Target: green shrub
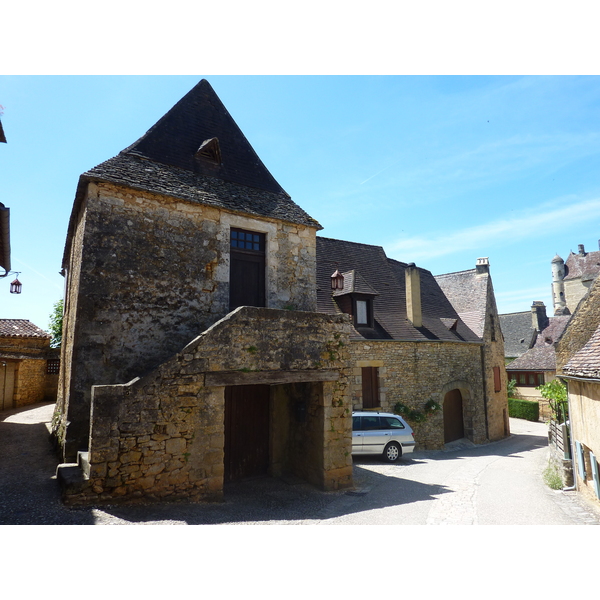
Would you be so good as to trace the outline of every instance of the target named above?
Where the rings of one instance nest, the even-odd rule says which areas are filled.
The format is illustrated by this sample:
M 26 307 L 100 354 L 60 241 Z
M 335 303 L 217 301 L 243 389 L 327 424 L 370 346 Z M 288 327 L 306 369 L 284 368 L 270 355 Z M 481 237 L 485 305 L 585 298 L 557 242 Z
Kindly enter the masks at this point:
M 544 481 L 551 489 L 556 490 L 562 489 L 563 483 L 561 475 L 555 464 L 549 463 L 545 469 L 542 476 Z
M 509 417 L 518 418 L 533 421 L 539 421 L 539 402 L 509 398 L 508 401 Z

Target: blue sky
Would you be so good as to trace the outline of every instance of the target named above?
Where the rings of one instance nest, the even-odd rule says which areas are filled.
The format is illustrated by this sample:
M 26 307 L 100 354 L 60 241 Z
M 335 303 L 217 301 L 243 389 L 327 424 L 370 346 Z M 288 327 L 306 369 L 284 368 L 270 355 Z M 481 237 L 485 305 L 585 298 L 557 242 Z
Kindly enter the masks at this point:
M 551 314 L 550 262 L 556 252 L 565 257 L 580 244 L 597 251 L 600 237 L 600 77 L 589 76 L 205 76 L 270 171 L 293 199 L 324 226 L 319 235 L 383 246 L 389 256 L 430 270 L 434 275 L 474 268 L 477 257 L 488 257 L 500 313 L 529 310 L 533 300 L 544 300 Z M 12 265 L 24 287 L 21 295 L 9 295 L 10 276 L 0 280 L 0 318 L 26 318 L 46 329 L 53 303 L 63 296 L 63 279 L 59 274 L 67 226 L 79 174 L 118 153 L 140 137 L 204 76 L 0 76 L 0 103 L 4 108 L 2 122 L 8 143 L 0 145 L 0 200 L 11 209 Z

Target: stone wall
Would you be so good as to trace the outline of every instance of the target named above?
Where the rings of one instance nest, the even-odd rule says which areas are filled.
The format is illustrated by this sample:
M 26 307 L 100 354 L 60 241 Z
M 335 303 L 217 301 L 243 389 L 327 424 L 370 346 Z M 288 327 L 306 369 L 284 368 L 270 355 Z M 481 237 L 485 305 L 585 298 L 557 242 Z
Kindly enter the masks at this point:
M 577 490 L 596 502 L 598 501 L 591 478 L 590 452 L 600 458 L 600 386 L 597 382 L 572 379 L 567 379 L 568 389 L 570 427 L 573 444 L 576 440 L 583 445 L 587 463 L 585 481 L 580 477 L 577 467 L 577 459 L 574 457 L 574 477 L 576 481 Z M 570 319 L 556 347 L 557 376 L 563 375 L 562 368 L 589 340 L 600 324 L 600 278 L 596 278 L 588 294 L 580 303 L 576 311 Z
M 600 278 L 597 278 L 594 283 L 590 291 L 590 295 L 584 299 L 578 309 L 571 317 L 561 337 L 555 347 L 556 353 L 556 372 L 560 375 L 561 369 L 575 353 L 577 353 L 588 341 L 600 323 L 600 303 L 597 298 L 600 297 Z
M 315 261 L 315 228 L 231 213 L 225 210 L 131 189 L 99 183 L 88 185 L 87 196 L 72 238 L 67 288 L 63 350 L 64 377 L 61 382 L 57 412 L 65 455 L 70 457 L 85 444 L 84 433 L 88 426 L 91 386 L 125 382 L 156 367 L 229 312 L 229 233 L 231 226 L 266 233 L 266 303 L 269 308 L 311 311 L 316 309 Z M 63 428 L 67 419 L 73 422 L 69 433 Z
M 585 297 L 592 285 L 594 280 L 590 278 L 584 281 L 581 279 L 568 280 L 564 281 L 565 298 L 567 306 L 572 313 L 574 313 L 581 299 Z
M 487 311 L 483 337 L 484 344 L 483 349 L 483 369 L 485 373 L 485 387 L 488 437 L 490 441 L 500 440 L 510 434 L 508 407 L 508 392 L 507 388 L 508 380 L 505 364 L 504 341 L 492 286 L 491 279 L 488 279 Z M 496 390 L 494 368 L 499 370 L 500 388 Z
M 58 376 L 47 374 L 47 359 L 58 357 L 58 352 L 50 348 L 50 338 L 2 337 L 0 341 L 0 351 L 7 356 L 14 356 L 14 359 L 6 359 L 15 364 L 14 379 L 13 408 L 17 408 L 45 401 L 54 401 L 56 397 L 56 388 Z
M 574 380 L 569 380 L 569 415 L 571 423 L 571 430 L 574 440 L 579 441 L 583 446 L 586 476 L 583 480 L 575 463 L 574 474 L 577 480 L 577 490 L 582 493 L 591 500 L 599 502 L 595 489 L 592 473 L 590 452 L 594 455 L 597 461 L 600 461 L 600 385 L 596 382 L 586 382 Z
M 463 397 L 463 410 L 466 435 L 475 443 L 484 443 L 487 438 L 484 403 L 484 391 L 481 370 L 481 345 L 474 343 L 389 341 L 385 340 L 351 341 L 350 350 L 353 368 L 350 389 L 351 399 L 354 410 L 362 409 L 362 385 L 361 368 L 367 366 L 378 367 L 381 407 L 383 412 L 392 412 L 397 401 L 422 412 L 426 402 L 431 399 L 443 406 L 444 395 L 453 389 L 460 389 Z M 443 414 L 440 410 L 422 423 L 411 424 L 414 430 L 418 449 L 438 449 L 444 446 Z
M 144 377 L 125 384 L 94 386 L 92 395 L 90 445 L 85 468 L 89 475 L 83 485 L 69 486 L 62 477 L 65 501 L 74 504 L 161 499 L 214 500 L 222 498 L 224 466 L 224 390 L 227 385 L 271 384 L 271 447 L 270 474 L 277 475 L 290 472 L 328 491 L 352 486 L 351 430 L 351 407 L 348 392 L 348 340 L 350 325 L 346 315 L 330 316 L 316 313 L 241 307 L 211 327 L 172 358 Z M 306 420 L 292 418 L 298 400 L 306 404 Z

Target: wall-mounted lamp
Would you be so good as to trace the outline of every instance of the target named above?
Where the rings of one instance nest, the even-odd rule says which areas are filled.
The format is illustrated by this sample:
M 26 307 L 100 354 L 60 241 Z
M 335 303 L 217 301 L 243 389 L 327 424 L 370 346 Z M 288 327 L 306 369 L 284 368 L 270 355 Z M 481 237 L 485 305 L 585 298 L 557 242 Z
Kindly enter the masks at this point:
M 10 293 L 16 294 L 20 294 L 21 293 L 22 285 L 20 281 L 18 279 L 18 275 L 21 273 L 19 272 L 16 273 L 17 277 L 12 283 L 11 281 L 10 288 Z
M 344 287 L 344 277 L 336 268 L 336 271 L 332 274 L 331 279 L 331 286 L 332 290 L 342 290 Z

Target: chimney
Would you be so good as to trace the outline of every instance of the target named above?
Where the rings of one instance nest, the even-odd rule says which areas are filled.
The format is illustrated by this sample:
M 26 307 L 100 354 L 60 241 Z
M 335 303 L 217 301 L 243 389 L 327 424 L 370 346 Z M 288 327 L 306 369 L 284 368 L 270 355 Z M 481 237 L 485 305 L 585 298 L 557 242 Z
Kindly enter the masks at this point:
M 476 269 L 476 273 L 479 274 L 489 273 L 489 261 L 488 257 L 477 258 Z
M 548 324 L 548 319 L 546 313 L 546 307 L 542 301 L 534 301 L 531 308 L 532 318 L 532 328 L 539 332 L 543 330 Z
M 580 244 L 578 245 L 579 255 L 585 255 L 584 245 L 583 244 Z
M 405 271 L 406 297 L 407 317 L 414 327 L 418 328 L 422 326 L 421 292 L 420 287 L 420 275 L 419 270 L 414 263 L 409 263 Z

